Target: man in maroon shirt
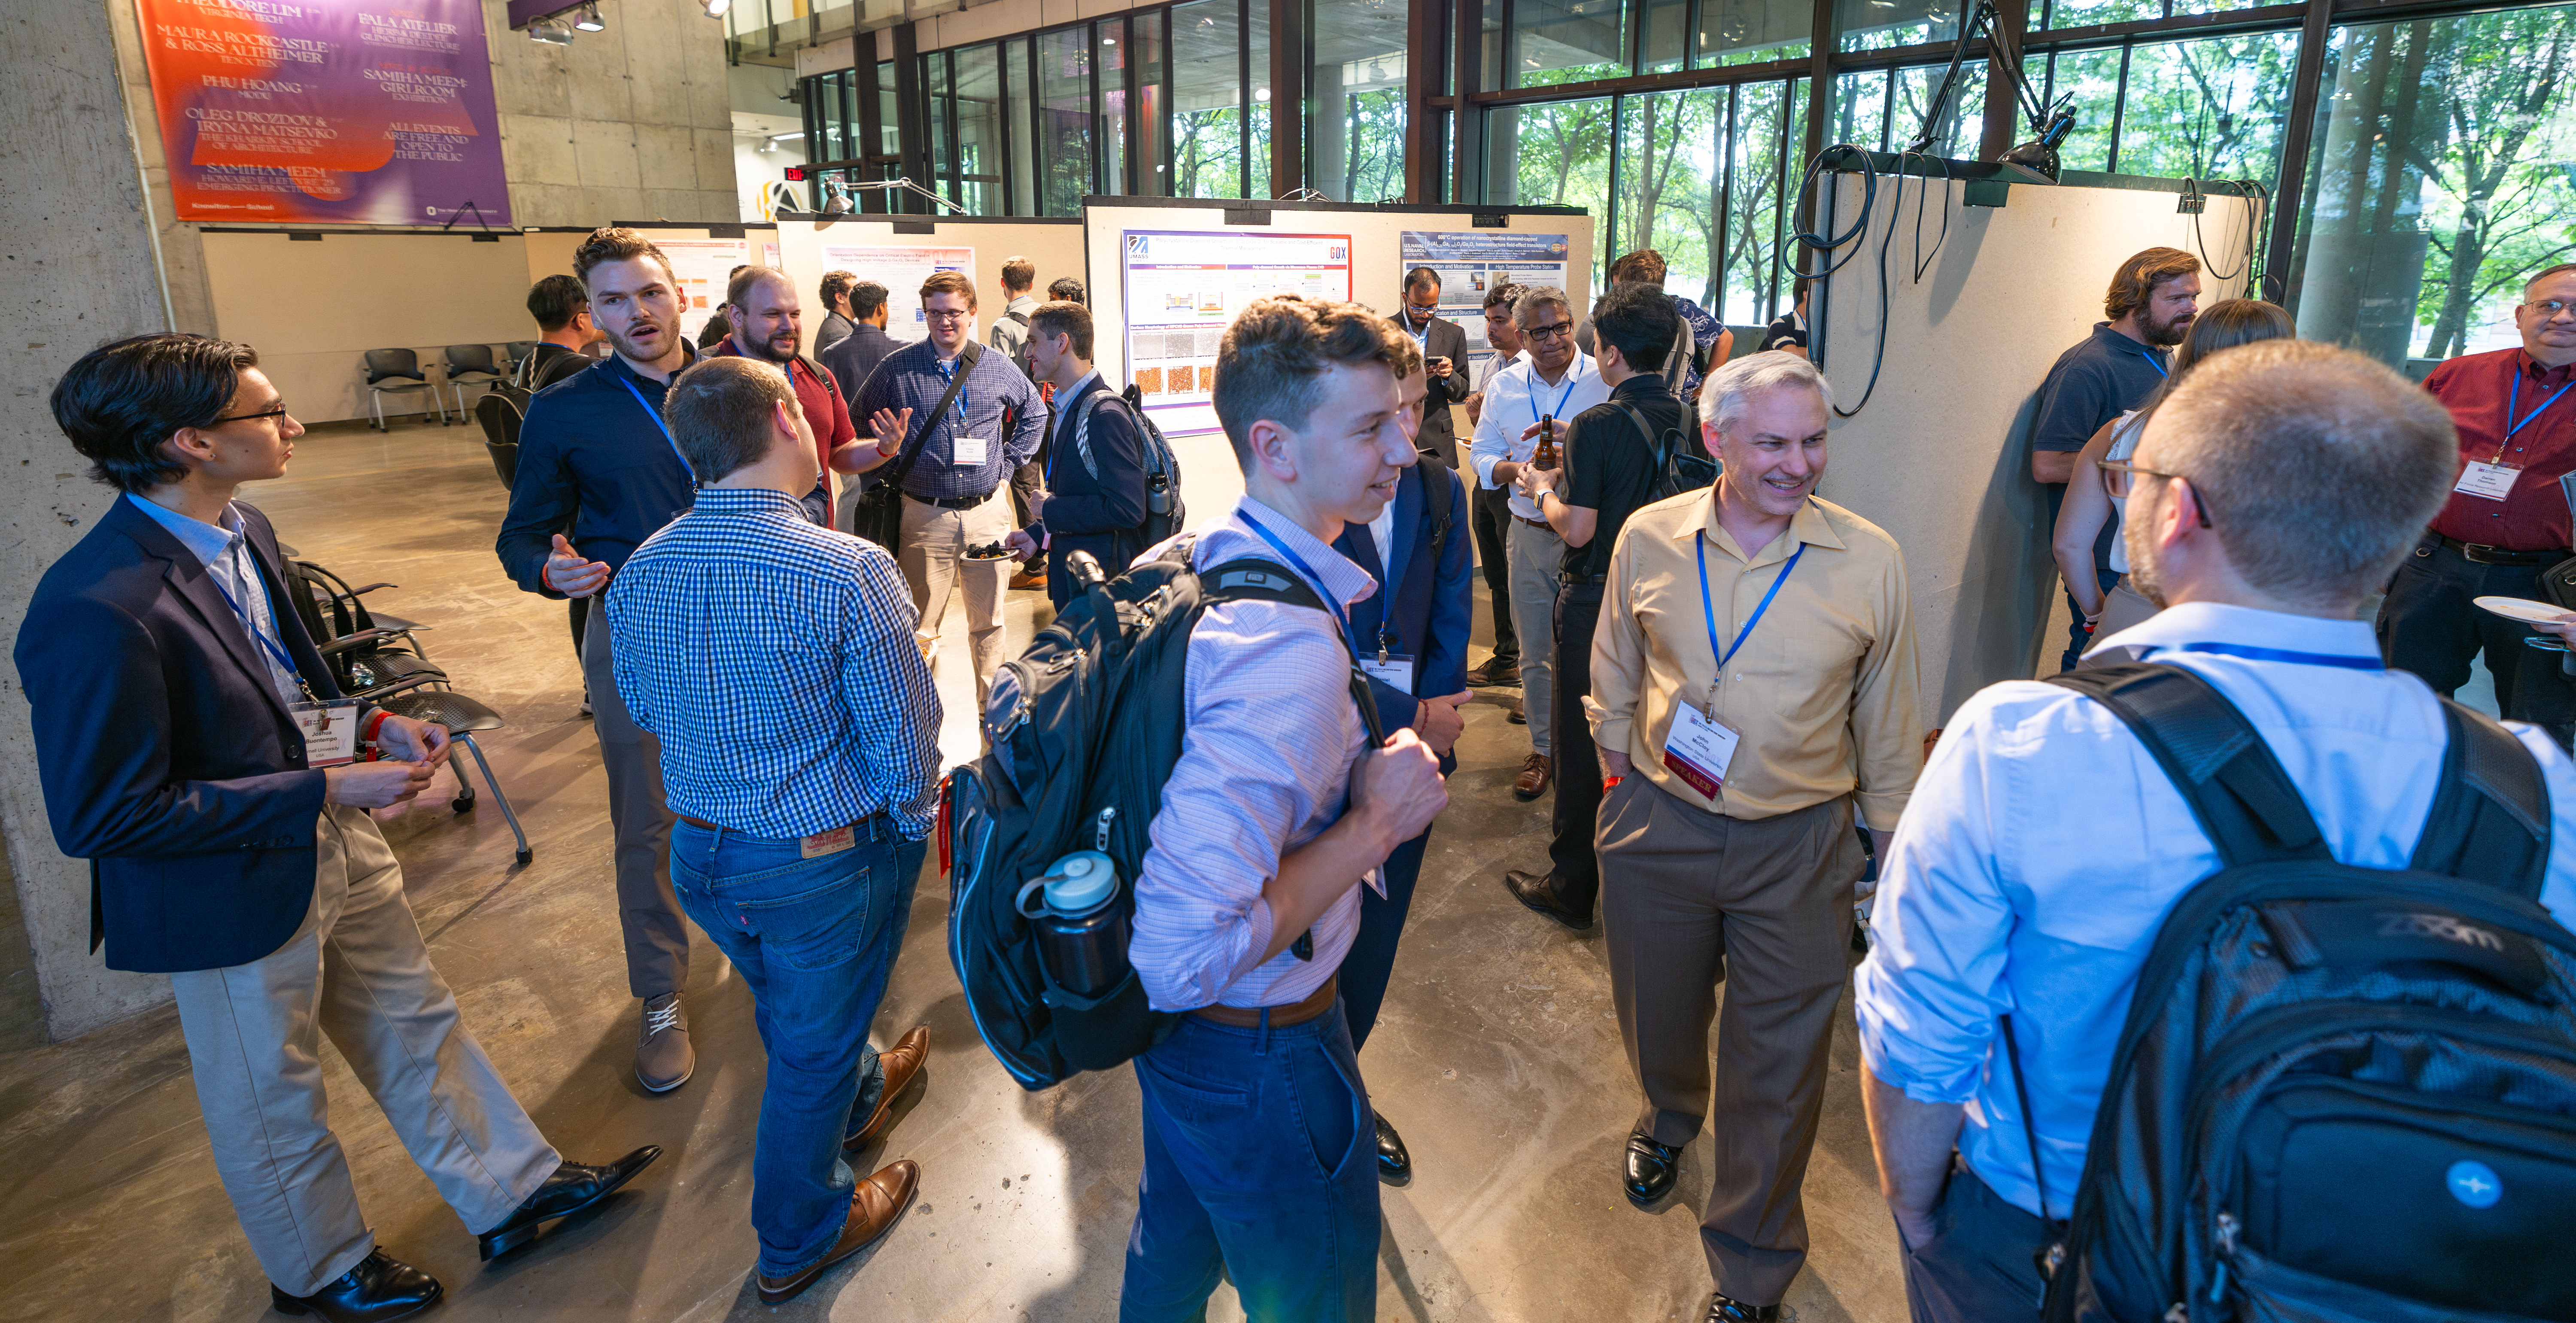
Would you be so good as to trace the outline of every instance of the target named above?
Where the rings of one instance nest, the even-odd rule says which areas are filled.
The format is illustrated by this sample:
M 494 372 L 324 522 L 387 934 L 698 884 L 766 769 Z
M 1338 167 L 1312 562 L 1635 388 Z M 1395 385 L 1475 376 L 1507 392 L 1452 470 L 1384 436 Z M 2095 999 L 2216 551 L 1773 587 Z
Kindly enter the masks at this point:
M 816 441 L 818 471 L 830 471 L 833 452 L 854 441 L 857 435 L 842 395 L 828 370 L 801 354 L 801 305 L 789 275 L 775 268 L 749 266 L 739 269 L 729 282 L 725 311 L 733 330 L 709 352 L 716 356 L 744 356 L 773 363 L 787 373 Z M 820 527 L 834 527 L 830 508 L 806 512 Z
M 2469 678 L 2471 659 L 2483 649 L 2502 714 L 2546 726 L 2564 746 L 2576 732 L 2576 687 L 2563 672 L 2560 653 L 2527 647 L 2534 630 L 2472 604 L 2481 595 L 2539 599 L 2538 575 L 2576 549 L 2569 500 L 2558 480 L 2576 465 L 2576 264 L 2560 264 L 2533 276 L 2514 315 L 2523 347 L 2455 358 L 2436 367 L 2423 384 L 2450 410 L 2458 435 L 2462 469 L 2446 505 L 2394 577 L 2377 620 L 2377 631 L 2388 665 L 2413 672 L 2446 696 Z

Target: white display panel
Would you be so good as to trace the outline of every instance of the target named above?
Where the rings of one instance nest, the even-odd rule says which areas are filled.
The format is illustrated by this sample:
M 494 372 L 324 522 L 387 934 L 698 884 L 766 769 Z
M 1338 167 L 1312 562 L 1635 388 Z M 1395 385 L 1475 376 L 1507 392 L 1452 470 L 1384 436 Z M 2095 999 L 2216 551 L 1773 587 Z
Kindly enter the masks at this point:
M 1284 294 L 1336 301 L 1351 299 L 1351 237 L 1346 234 L 1221 233 L 1127 230 L 1120 243 L 1125 355 L 1129 375 L 1152 419 L 1168 437 L 1219 431 L 1212 400 L 1215 365 L 1224 330 L 1245 307 L 1259 299 Z
M 1485 334 L 1484 299 L 1493 285 L 1507 281 L 1527 286 L 1568 287 L 1568 263 L 1571 247 L 1568 235 L 1487 230 L 1453 231 L 1406 231 L 1400 234 L 1400 261 L 1407 272 L 1425 265 L 1440 273 L 1439 315 L 1460 324 L 1465 331 L 1470 354 L 1481 354 L 1491 348 Z
M 871 245 L 825 242 L 819 247 L 823 271 L 848 270 L 861 281 L 874 281 L 888 289 L 888 335 L 898 341 L 921 341 L 928 337 L 922 312 L 919 288 L 932 275 L 942 271 L 974 272 L 975 251 L 972 247 Z M 807 317 L 808 322 L 819 327 L 820 313 Z

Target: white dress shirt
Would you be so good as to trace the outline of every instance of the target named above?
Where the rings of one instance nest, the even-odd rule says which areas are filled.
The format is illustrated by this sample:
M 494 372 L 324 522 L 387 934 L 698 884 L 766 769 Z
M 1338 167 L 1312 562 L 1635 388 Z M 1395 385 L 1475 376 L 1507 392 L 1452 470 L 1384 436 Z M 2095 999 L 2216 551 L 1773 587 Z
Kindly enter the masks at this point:
M 1551 384 L 1540 377 L 1534 364 L 1523 356 L 1496 374 L 1487 386 L 1470 458 L 1481 486 L 1489 490 L 1503 486 L 1492 477 L 1495 465 L 1501 461 L 1527 462 L 1536 451 L 1537 439 L 1521 440 L 1521 433 L 1547 415 L 1557 419 L 1560 447 L 1570 420 L 1586 409 L 1607 402 L 1610 392 L 1591 356 L 1578 352 L 1562 378 Z M 1508 503 L 1515 516 L 1536 522 L 1545 518 L 1534 504 L 1514 490 Z
M 1863 1058 L 1879 1078 L 1921 1102 L 1971 1103 L 1958 1145 L 1968 1165 L 2001 1197 L 2028 1212 L 2040 1211 L 2012 1076 L 1995 1052 L 1997 1015 L 2010 1012 L 2047 1172 L 2048 1213 L 2068 1216 L 2097 1109 L 2140 968 L 2170 907 L 2221 862 L 2183 797 L 2118 716 L 2092 699 L 2055 685 L 2015 680 L 1981 690 L 1948 722 L 1896 831 L 1873 911 L 1874 949 L 1854 977 Z M 2100 645 L 2150 647 L 2146 659 L 2183 665 L 2216 685 L 2260 732 L 2307 804 L 2335 859 L 2359 867 L 2401 869 L 2408 863 L 2434 796 L 2447 733 L 2435 694 L 2413 674 L 2383 669 L 2370 625 L 2192 602 L 2168 609 Z M 2538 727 L 2511 725 L 2542 767 L 2554 820 L 2542 902 L 2563 925 L 2576 917 L 2576 767 Z M 2365 660 L 2367 668 L 2246 658 L 2203 649 L 2213 644 Z

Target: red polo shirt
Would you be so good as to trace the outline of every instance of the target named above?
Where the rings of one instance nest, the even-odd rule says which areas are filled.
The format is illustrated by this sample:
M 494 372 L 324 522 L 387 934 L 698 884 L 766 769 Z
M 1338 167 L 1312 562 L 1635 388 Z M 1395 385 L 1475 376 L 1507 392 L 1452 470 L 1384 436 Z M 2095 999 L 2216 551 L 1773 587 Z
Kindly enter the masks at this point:
M 831 455 L 838 446 L 856 440 L 856 432 L 846 405 L 828 371 L 801 358 L 785 365 L 817 448 L 818 471 L 829 471 Z M 743 356 L 729 334 L 710 353 L 717 356 Z
M 2569 504 L 2556 480 L 2576 468 L 2576 389 L 2560 394 L 2576 377 L 2576 364 L 2545 369 L 2520 348 L 2451 358 L 2431 371 L 2423 385 L 2450 410 L 2457 431 L 2462 469 L 2469 462 L 2501 462 L 2524 470 L 2502 502 L 2454 491 L 2430 527 L 2437 533 L 2466 542 L 2522 551 L 2567 550 L 2576 545 Z M 2512 429 L 2506 418 L 2509 406 L 2519 429 Z

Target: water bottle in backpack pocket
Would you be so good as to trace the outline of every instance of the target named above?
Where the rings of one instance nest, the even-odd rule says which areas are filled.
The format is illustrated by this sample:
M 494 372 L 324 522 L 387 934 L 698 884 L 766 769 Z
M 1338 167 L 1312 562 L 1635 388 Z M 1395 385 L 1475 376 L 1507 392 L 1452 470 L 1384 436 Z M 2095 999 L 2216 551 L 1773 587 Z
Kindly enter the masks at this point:
M 1096 997 L 1115 989 L 1131 969 L 1127 953 L 1131 927 L 1127 911 L 1120 905 L 1121 885 L 1114 861 L 1098 850 L 1083 850 L 1066 855 L 1051 864 L 1046 875 L 1025 883 L 1018 895 L 1019 912 L 1035 926 L 1041 962 L 1053 986 L 1081 997 Z

